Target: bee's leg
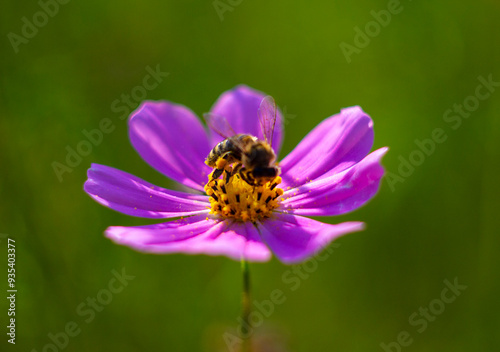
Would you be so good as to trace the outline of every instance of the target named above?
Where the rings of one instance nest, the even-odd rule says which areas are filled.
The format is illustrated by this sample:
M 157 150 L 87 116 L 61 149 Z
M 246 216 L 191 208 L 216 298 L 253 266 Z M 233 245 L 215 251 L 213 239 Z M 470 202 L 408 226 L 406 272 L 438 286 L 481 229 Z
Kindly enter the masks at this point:
M 238 163 L 234 166 L 234 168 L 230 166 L 226 166 L 225 170 L 226 172 L 224 177 L 226 185 L 228 182 L 229 184 L 230 177 L 237 174 L 241 168 L 242 164 Z
M 224 170 L 224 168 L 221 169 L 217 168 L 216 170 L 215 168 L 212 174 L 212 180 L 217 179 L 221 176 Z
M 239 174 L 244 181 L 250 185 L 255 185 L 255 183 L 253 177 L 251 176 L 251 172 L 244 170 L 240 170 Z
M 246 176 L 247 176 L 248 181 L 247 182 L 251 185 L 255 186 L 256 185 L 255 178 L 254 178 L 252 173 L 250 172 L 248 172 Z
M 247 182 L 246 175 L 246 170 L 241 168 L 242 167 L 238 168 L 238 170 L 237 170 L 240 177 L 243 181 Z
M 242 165 L 243 164 L 239 163 L 235 165 L 232 172 L 233 175 L 239 174 L 241 178 L 242 166 Z
M 212 180 L 217 179 L 221 176 L 224 171 L 224 170 L 229 168 L 229 164 L 228 159 L 232 156 L 231 152 L 227 152 L 217 160 L 216 164 L 216 168 L 214 170 L 212 174 Z
M 255 179 L 250 172 L 247 175 L 248 178 L 250 182 L 246 181 L 251 185 L 256 186 L 256 182 L 255 182 L 256 180 Z

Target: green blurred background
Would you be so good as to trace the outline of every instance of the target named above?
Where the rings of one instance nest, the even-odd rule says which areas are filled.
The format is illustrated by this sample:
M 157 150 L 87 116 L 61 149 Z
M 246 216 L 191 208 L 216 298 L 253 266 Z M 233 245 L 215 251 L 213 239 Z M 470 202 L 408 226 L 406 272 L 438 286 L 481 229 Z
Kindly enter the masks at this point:
M 394 342 L 402 331 L 408 331 L 412 342 L 401 351 L 499 351 L 500 309 L 498 214 L 500 207 L 499 123 L 500 88 L 478 104 L 458 128 L 442 119 L 448 109 L 475 95 L 480 76 L 500 82 L 499 1 L 401 1 L 398 13 L 347 60 L 340 43 L 355 45 L 356 28 L 364 29 L 377 13 L 388 8 L 388 1 L 324 2 L 235 0 L 220 17 L 211 1 L 72 1 L 60 5 L 57 13 L 15 52 L 8 33 L 22 34 L 23 16 L 30 21 L 41 8 L 37 1 L 4 1 L 0 15 L 1 34 L 0 149 L 1 176 L 0 231 L 17 240 L 17 343 L 1 350 L 51 351 L 49 334 L 63 332 L 67 323 L 74 321 L 81 330 L 78 336 L 69 338 L 65 351 L 227 351 L 221 334 L 236 327 L 240 308 L 240 264 L 223 257 L 141 254 L 112 243 L 101 235 L 108 225 L 142 225 L 156 221 L 129 217 L 100 206 L 81 190 L 91 162 L 114 166 L 165 188 L 174 185 L 142 161 L 128 142 L 126 123 L 110 104 L 142 83 L 148 66 L 170 73 L 156 89 L 147 92 L 147 99 L 165 99 L 184 104 L 200 115 L 208 110 L 221 92 L 243 83 L 272 95 L 288 114 L 283 157 L 320 121 L 347 106 L 360 105 L 375 120 L 375 148 L 386 146 L 392 148 L 384 160 L 387 171 L 397 176 L 399 164 L 418 148 L 414 141 L 428 139 L 436 128 L 444 129 L 447 137 L 418 167 L 391 185 L 385 180 L 376 198 L 355 213 L 323 220 L 333 223 L 349 220 L 366 221 L 367 231 L 340 238 L 332 255 L 316 267 L 294 292 L 281 278 L 289 268 L 274 259 L 268 263 L 251 265 L 254 300 L 263 301 L 277 288 L 287 296 L 255 334 L 284 342 L 287 351 L 384 351 L 379 344 Z M 81 131 L 95 129 L 106 116 L 117 127 L 59 182 L 51 163 L 65 161 L 67 150 L 86 138 Z M 440 297 L 446 281 L 456 279 L 468 288 L 420 333 L 408 318 Z M 136 277 L 87 323 L 76 307 L 108 287 L 115 269 Z M 1 346 L 6 346 L 7 299 L 0 300 Z M 6 238 L 1 240 L 1 285 L 6 291 Z

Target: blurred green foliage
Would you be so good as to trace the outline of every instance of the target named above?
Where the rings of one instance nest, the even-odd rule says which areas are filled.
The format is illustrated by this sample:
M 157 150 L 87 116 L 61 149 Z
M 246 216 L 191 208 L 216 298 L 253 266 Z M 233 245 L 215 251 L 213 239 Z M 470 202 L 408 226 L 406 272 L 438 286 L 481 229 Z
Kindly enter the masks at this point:
M 495 91 L 456 126 L 442 119 L 448 109 L 474 95 L 479 76 L 500 81 L 499 1 L 463 2 L 401 1 L 401 10 L 347 61 L 340 43 L 355 45 L 356 26 L 363 32 L 376 13 L 388 8 L 388 1 L 329 2 L 271 1 L 242 1 L 219 17 L 211 1 L 73 1 L 59 5 L 57 13 L 15 52 L 8 33 L 22 34 L 23 16 L 30 21 L 41 8 L 36 1 L 22 2 L 4 1 L 0 17 L 2 36 L 0 64 L 0 156 L 1 170 L 0 230 L 17 240 L 17 346 L 21 351 L 41 350 L 50 341 L 48 334 L 61 332 L 71 320 L 82 330 L 68 341 L 65 351 L 223 351 L 222 332 L 237 326 L 241 281 L 238 263 L 222 257 L 172 255 L 164 256 L 145 255 L 113 244 L 101 235 L 108 225 L 139 225 L 155 222 L 126 216 L 100 206 L 83 192 L 82 186 L 91 162 L 114 166 L 165 188 L 174 186 L 140 159 L 128 142 L 126 123 L 110 105 L 142 82 L 147 65 L 170 73 L 146 99 L 165 99 L 187 105 L 200 115 L 209 109 L 220 93 L 242 82 L 274 96 L 278 104 L 289 112 L 282 156 L 289 152 L 314 125 L 346 106 L 359 105 L 375 119 L 375 148 L 388 145 L 391 149 L 384 161 L 387 171 L 397 176 L 402 157 L 406 161 L 417 148 L 415 141 L 430 138 L 434 129 L 443 129 L 447 137 L 411 174 L 391 186 L 385 180 L 377 197 L 366 206 L 352 214 L 323 220 L 333 223 L 348 220 L 366 221 L 367 230 L 338 239 L 339 247 L 293 291 L 281 278 L 290 269 L 274 259 L 269 263 L 251 265 L 254 300 L 263 301 L 277 288 L 283 291 L 287 300 L 276 308 L 264 324 L 284 335 L 290 351 L 383 351 L 379 344 L 395 341 L 402 330 L 409 333 L 413 342 L 402 351 L 498 351 L 500 307 L 498 213 L 500 206 L 499 123 L 500 91 Z M 97 128 L 102 118 L 110 118 L 116 128 L 59 182 L 51 163 L 65 161 L 67 145 L 73 148 L 85 137 L 81 131 Z M 408 322 L 410 316 L 440 296 L 445 280 L 455 280 L 469 287 L 420 333 Z M 135 277 L 89 324 L 77 310 L 78 306 L 107 287 L 115 271 L 123 269 Z M 2 287 L 6 287 L 6 240 L 1 245 Z M 0 320 L 6 331 L 7 300 L 0 300 Z M 1 345 L 8 339 L 3 331 Z

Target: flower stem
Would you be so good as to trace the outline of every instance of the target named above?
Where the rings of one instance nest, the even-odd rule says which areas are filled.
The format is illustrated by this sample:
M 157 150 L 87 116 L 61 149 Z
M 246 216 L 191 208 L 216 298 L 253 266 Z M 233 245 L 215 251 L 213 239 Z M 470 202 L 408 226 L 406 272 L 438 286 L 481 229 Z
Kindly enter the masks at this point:
M 250 288 L 250 275 L 248 263 L 245 259 L 241 259 L 241 266 L 243 277 L 242 305 L 242 312 L 241 331 L 246 333 L 243 334 L 242 352 L 251 352 L 251 337 L 252 331 L 249 319 L 251 311 Z

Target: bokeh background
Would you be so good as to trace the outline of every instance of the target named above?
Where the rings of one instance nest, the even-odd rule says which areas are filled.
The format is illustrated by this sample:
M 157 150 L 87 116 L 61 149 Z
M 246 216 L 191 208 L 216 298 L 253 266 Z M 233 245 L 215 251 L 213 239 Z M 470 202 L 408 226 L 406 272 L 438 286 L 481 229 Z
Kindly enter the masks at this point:
M 170 73 L 156 89 L 147 92 L 147 99 L 166 99 L 190 106 L 199 116 L 208 111 L 221 92 L 243 83 L 272 95 L 287 115 L 283 157 L 318 123 L 346 106 L 359 105 L 375 119 L 375 147 L 391 147 L 383 162 L 388 172 L 401 178 L 391 183 L 384 180 L 376 198 L 355 213 L 323 219 L 332 223 L 357 219 L 367 222 L 366 231 L 341 238 L 330 258 L 318 264 L 295 292 L 281 278 L 290 268 L 273 259 L 270 263 L 251 265 L 254 300 L 264 301 L 275 288 L 283 291 L 287 300 L 276 308 L 256 333 L 268 345 L 267 351 L 383 351 L 380 344 L 394 342 L 402 331 L 408 331 L 412 343 L 402 351 L 499 351 L 500 307 L 498 213 L 500 206 L 499 123 L 500 89 L 494 86 L 489 97 L 480 101 L 458 128 L 443 119 L 447 110 L 475 95 L 480 76 L 500 82 L 499 1 L 402 1 L 386 25 L 370 29 L 372 37 L 347 59 L 340 44 L 355 45 L 356 26 L 363 32 L 376 13 L 394 5 L 386 1 L 320 2 L 247 0 L 215 3 L 229 8 L 219 15 L 212 1 L 71 1 L 59 5 L 57 13 L 15 52 L 8 33 L 22 34 L 23 16 L 31 22 L 41 7 L 36 1 L 3 1 L 1 10 L 0 123 L 0 231 L 17 240 L 17 345 L 6 345 L 7 299 L 0 300 L 1 350 L 38 351 L 227 351 L 221 334 L 236 328 L 240 307 L 240 264 L 223 257 L 142 254 L 113 244 L 101 235 L 108 225 L 138 225 L 156 222 L 122 215 L 97 204 L 81 190 L 91 162 L 114 166 L 163 187 L 175 186 L 141 160 L 128 142 L 126 122 L 110 104 L 142 83 L 148 66 Z M 98 128 L 102 118 L 111 118 L 116 129 L 59 180 L 51 163 L 65 163 L 67 145 L 74 149 L 85 137 L 81 131 Z M 108 287 L 113 271 L 123 270 L 134 277 L 88 324 L 76 308 Z M 468 287 L 419 333 L 408 318 L 440 297 L 446 280 Z M 444 129 L 447 139 L 402 178 L 397 168 L 418 148 L 414 141 L 431 138 L 434 129 Z M 49 334 L 59 334 L 73 320 L 81 332 L 54 350 Z M 5 237 L 0 244 L 2 295 L 6 294 L 7 249 Z

